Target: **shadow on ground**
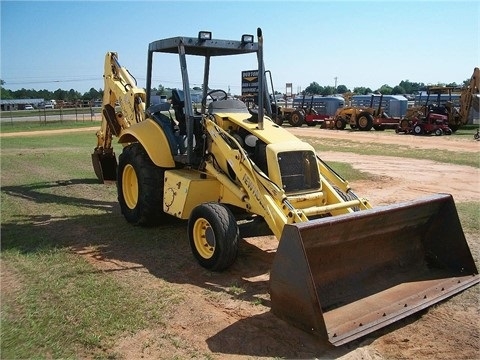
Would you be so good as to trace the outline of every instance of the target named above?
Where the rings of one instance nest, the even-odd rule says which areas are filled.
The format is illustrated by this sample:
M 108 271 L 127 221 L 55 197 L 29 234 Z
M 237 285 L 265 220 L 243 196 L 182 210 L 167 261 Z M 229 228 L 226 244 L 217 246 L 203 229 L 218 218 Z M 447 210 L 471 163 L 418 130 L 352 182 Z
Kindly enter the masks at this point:
M 117 264 L 128 263 L 128 267 L 116 266 L 110 270 L 100 271 L 119 271 L 143 268 L 156 277 L 175 284 L 189 284 L 212 291 L 225 292 L 233 284 L 240 284 L 245 291 L 239 294 L 228 293 L 235 299 L 251 302 L 260 302 L 269 308 L 269 297 L 261 296 L 268 293 L 268 276 L 263 280 L 254 282 L 245 280 L 268 274 L 275 252 L 262 250 L 250 242 L 241 242 L 238 259 L 229 270 L 219 273 L 212 273 L 200 267 L 191 254 L 186 232 L 186 222 L 174 218 L 166 226 L 146 228 L 133 226 L 127 223 L 121 214 L 113 191 L 107 197 L 104 192 L 105 186 L 89 179 L 74 179 L 66 181 L 59 181 L 1 187 L 2 198 L 22 202 L 28 210 L 22 206 L 17 214 L 8 214 L 8 221 L 2 222 L 2 251 L 15 249 L 23 253 L 40 252 L 50 248 L 67 248 L 76 253 L 89 254 L 98 260 Z M 372 338 L 352 342 L 345 346 L 336 348 L 284 322 L 269 312 L 248 317 L 237 321 L 205 340 L 211 352 L 252 356 L 291 357 L 340 357 L 359 346 L 372 342 Z M 248 223 L 241 227 L 241 233 L 246 238 L 260 233 L 264 235 L 269 232 L 262 224 Z M 389 330 L 382 330 L 374 334 L 381 334 Z

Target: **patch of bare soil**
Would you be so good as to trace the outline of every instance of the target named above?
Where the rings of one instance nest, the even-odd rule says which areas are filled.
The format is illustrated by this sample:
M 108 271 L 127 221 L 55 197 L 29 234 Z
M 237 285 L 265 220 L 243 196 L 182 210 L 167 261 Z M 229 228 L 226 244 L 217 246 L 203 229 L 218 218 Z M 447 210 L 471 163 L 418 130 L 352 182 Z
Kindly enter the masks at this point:
M 95 133 L 95 131 L 99 129 L 99 126 L 95 127 L 91 127 L 72 129 L 66 129 L 44 130 L 34 131 L 16 132 L 4 133 L 0 133 L 0 138 L 3 137 L 10 137 L 33 136 L 38 136 L 58 134 L 74 132 L 85 132 L 87 131 Z
M 343 140 L 348 140 L 367 143 L 372 142 L 383 144 L 387 144 L 409 146 L 413 148 L 424 149 L 432 149 L 469 152 L 478 153 L 480 149 L 480 142 L 473 139 L 473 132 L 471 138 L 467 139 L 462 139 L 455 136 L 418 136 L 399 134 L 392 132 L 381 132 L 373 131 L 365 132 L 361 131 L 337 130 L 332 130 L 320 129 L 317 127 L 312 127 L 308 128 L 304 127 L 296 128 L 288 128 L 290 132 L 296 135 Z
M 367 197 L 373 204 L 378 205 L 388 204 L 415 199 L 437 193 L 451 193 L 455 200 L 462 202 L 480 200 L 480 169 L 467 166 L 453 165 L 427 160 L 417 160 L 384 156 L 373 156 L 354 154 L 348 154 L 348 161 L 355 169 L 377 176 L 376 181 L 358 181 L 352 184 L 354 191 L 357 195 Z M 322 152 L 321 156 L 324 161 L 345 161 L 345 153 L 331 152 Z
M 240 229 L 245 240 L 241 244 L 237 261 L 229 270 L 221 273 L 210 273 L 202 269 L 191 255 L 183 228 L 158 229 L 157 238 L 175 244 L 165 249 L 169 260 L 159 264 L 151 253 L 135 245 L 113 247 L 103 253 L 102 247 L 91 252 L 87 246 L 75 249 L 101 271 L 108 271 L 121 280 L 126 276 L 133 278 L 143 287 L 154 289 L 168 285 L 184 299 L 169 313 L 167 323 L 119 338 L 111 350 L 118 359 L 151 359 L 194 358 L 217 359 L 301 358 L 352 359 L 480 359 L 480 333 L 479 286 L 471 288 L 449 300 L 340 347 L 334 347 L 282 321 L 271 312 L 268 284 L 269 272 L 278 243 L 273 235 L 252 236 L 248 228 Z M 351 186 L 359 196 L 368 198 L 373 205 L 391 204 L 439 192 L 451 192 L 457 202 L 480 201 L 480 186 L 479 169 L 438 163 L 431 161 L 350 154 L 349 161 L 355 168 L 375 175 L 375 180 L 352 182 Z M 465 143 L 443 137 L 385 136 L 374 133 L 352 133 L 305 128 L 291 130 L 296 134 L 345 138 L 361 141 L 428 147 L 437 150 L 471 151 L 473 156 L 478 156 L 479 142 Z M 321 154 L 325 161 L 344 161 L 346 155 L 331 151 Z M 479 241 L 478 234 L 466 234 L 470 244 L 478 253 Z M 172 236 L 182 241 L 171 241 Z

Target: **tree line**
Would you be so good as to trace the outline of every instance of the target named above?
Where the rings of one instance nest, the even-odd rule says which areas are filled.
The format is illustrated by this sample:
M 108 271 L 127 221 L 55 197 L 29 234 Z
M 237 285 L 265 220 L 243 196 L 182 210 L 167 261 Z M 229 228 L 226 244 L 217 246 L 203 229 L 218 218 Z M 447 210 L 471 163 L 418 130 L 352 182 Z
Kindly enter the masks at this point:
M 367 87 L 356 87 L 351 90 L 344 85 L 338 85 L 336 90 L 334 86 L 321 86 L 316 82 L 312 82 L 303 92 L 307 94 L 321 95 L 325 96 L 337 94 L 352 93 L 359 95 L 365 95 L 373 93 L 378 93 L 386 95 L 392 95 L 415 94 L 422 91 L 426 91 L 428 86 L 431 86 L 421 82 L 412 82 L 408 80 L 402 80 L 399 84 L 393 87 L 386 84 L 375 90 Z M 460 85 L 456 83 L 442 84 L 435 84 L 435 86 L 444 86 L 461 88 L 467 86 L 470 80 L 469 78 Z
M 83 94 L 73 89 L 68 90 L 58 89 L 54 91 L 44 90 L 46 89 L 41 90 L 27 89 L 23 88 L 18 90 L 11 90 L 4 88 L 4 81 L 0 79 L 0 98 L 4 100 L 11 99 L 35 99 L 40 98 L 48 100 L 60 100 L 68 102 L 87 101 L 99 99 L 103 98 L 103 90 L 101 89 L 97 90 L 93 88 Z
M 339 85 L 335 88 L 334 86 L 322 86 L 315 82 L 310 83 L 310 85 L 304 89 L 303 93 L 327 96 L 337 94 L 352 93 L 360 95 L 364 95 L 372 93 L 380 93 L 386 95 L 414 94 L 427 89 L 427 85 L 422 82 L 412 82 L 408 80 L 402 80 L 399 84 L 393 87 L 386 84 L 375 90 L 367 87 L 356 87 L 351 90 L 344 85 Z M 48 100 L 60 100 L 68 102 L 87 101 L 102 99 L 104 90 L 91 88 L 89 91 L 82 94 L 74 89 L 66 90 L 58 89 L 54 91 L 27 89 L 23 88 L 15 91 L 4 88 L 5 81 L 0 80 L 0 99 L 27 99 L 42 98 Z M 169 89 L 159 84 L 159 88 L 152 88 L 152 94 L 163 95 L 169 93 Z M 455 83 L 445 84 L 435 84 L 441 86 L 464 87 L 469 83 L 470 79 L 466 79 L 461 85 Z M 193 88 L 196 90 L 202 88 Z

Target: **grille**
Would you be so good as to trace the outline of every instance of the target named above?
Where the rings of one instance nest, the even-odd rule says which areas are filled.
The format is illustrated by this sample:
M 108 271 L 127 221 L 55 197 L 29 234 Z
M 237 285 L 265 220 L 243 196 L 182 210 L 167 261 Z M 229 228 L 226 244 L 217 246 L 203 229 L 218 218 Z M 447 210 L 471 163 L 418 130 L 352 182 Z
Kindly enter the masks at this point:
M 286 193 L 298 192 L 308 190 L 316 190 L 320 188 L 319 172 L 315 155 L 312 151 L 292 151 L 290 152 L 283 152 L 278 154 L 277 158 L 279 165 L 283 188 Z

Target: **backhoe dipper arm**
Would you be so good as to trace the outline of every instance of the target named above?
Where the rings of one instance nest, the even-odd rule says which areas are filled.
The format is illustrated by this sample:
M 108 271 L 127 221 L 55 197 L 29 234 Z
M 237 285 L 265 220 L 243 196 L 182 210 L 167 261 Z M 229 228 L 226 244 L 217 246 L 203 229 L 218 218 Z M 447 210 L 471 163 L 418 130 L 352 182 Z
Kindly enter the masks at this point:
M 108 52 L 105 57 L 104 74 L 104 83 L 105 87 L 104 91 L 101 129 L 97 133 L 97 149 L 101 149 L 106 150 L 111 148 L 112 135 L 119 136 L 122 130 L 127 128 L 134 123 L 142 122 L 145 118 L 145 104 L 146 96 L 144 90 L 136 86 L 136 81 L 126 68 L 119 65 L 117 52 Z M 117 102 L 121 109 L 120 111 L 114 110 Z
M 464 89 L 461 94 L 460 103 L 460 114 L 461 122 L 465 125 L 468 121 L 468 116 L 473 103 L 475 102 L 474 97 L 480 95 L 480 69 L 475 67 L 468 85 Z
M 116 180 L 116 173 L 117 163 L 115 155 L 113 151 L 112 140 L 113 135 L 119 137 L 122 131 L 134 124 L 145 120 L 145 91 L 136 86 L 136 81 L 126 68 L 120 66 L 116 52 L 108 52 L 105 57 L 104 72 L 104 91 L 101 128 L 96 132 L 97 140 L 97 144 L 92 155 L 92 162 L 96 175 L 101 182 L 108 180 Z M 120 107 L 120 111 L 116 110 L 117 103 Z

